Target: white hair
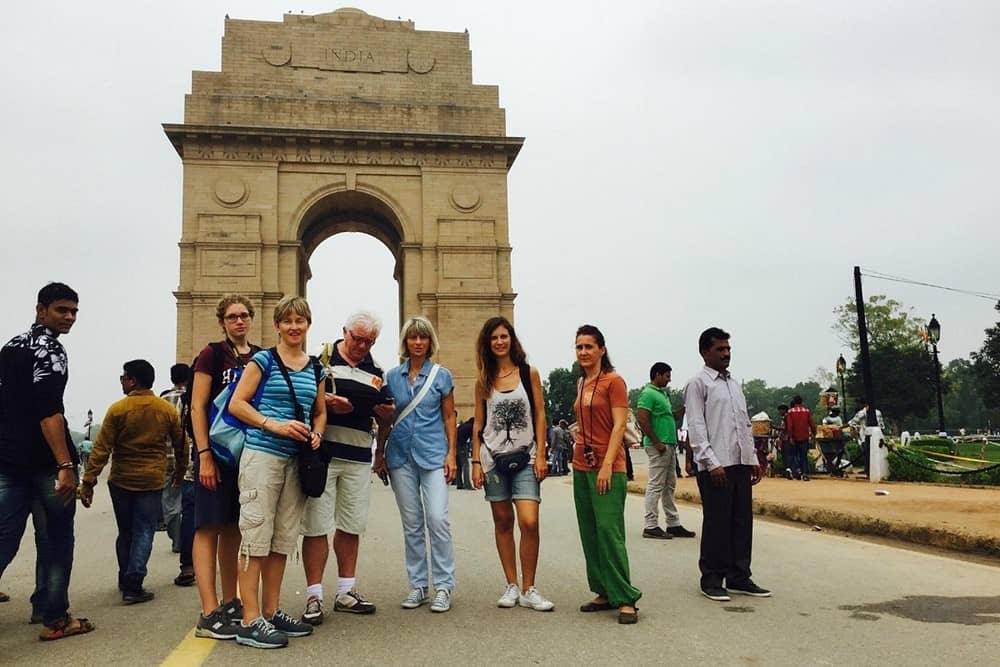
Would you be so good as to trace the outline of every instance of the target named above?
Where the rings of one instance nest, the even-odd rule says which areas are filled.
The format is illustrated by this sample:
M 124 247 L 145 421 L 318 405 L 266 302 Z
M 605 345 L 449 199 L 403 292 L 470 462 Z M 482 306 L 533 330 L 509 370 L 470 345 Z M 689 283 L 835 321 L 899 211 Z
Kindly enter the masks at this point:
M 359 310 L 350 315 L 346 321 L 344 327 L 349 330 L 358 325 L 366 331 L 372 332 L 376 336 L 380 333 L 382 324 L 381 320 L 378 316 L 371 312 L 366 310 Z

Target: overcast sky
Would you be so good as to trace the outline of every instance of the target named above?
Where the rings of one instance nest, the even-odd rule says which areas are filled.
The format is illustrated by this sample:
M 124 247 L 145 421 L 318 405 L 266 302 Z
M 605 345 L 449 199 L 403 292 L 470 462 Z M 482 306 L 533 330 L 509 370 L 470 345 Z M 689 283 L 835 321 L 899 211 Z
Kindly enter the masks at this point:
M 418 30 L 470 31 L 475 83 L 499 85 L 509 135 L 527 138 L 508 178 L 516 325 L 532 361 L 543 372 L 572 363 L 573 330 L 586 321 L 603 328 L 613 360 L 632 387 L 644 382 L 651 361 L 666 360 L 679 386 L 701 365 L 695 342 L 700 331 L 714 324 L 732 331 L 734 373 L 780 386 L 805 379 L 846 352 L 831 329 L 832 309 L 853 294 L 852 266 L 960 288 L 999 292 L 997 176 L 1000 168 L 1000 9 L 996 2 L 624 1 L 557 3 L 372 2 L 355 5 L 378 17 L 412 19 Z M 143 356 L 158 368 L 157 390 L 166 387 L 175 347 L 182 165 L 159 125 L 181 122 L 192 70 L 219 71 L 224 16 L 280 22 L 284 11 L 322 13 L 339 6 L 315 2 L 133 2 L 18 2 L 6 6 L 0 32 L 7 56 L 0 60 L 3 208 L 0 338 L 7 339 L 29 327 L 38 288 L 50 279 L 68 282 L 81 293 L 80 320 L 64 341 L 71 355 L 67 413 L 76 428 L 89 407 L 100 416 L 118 395 L 121 362 Z M 359 235 L 337 235 L 316 250 L 309 289 L 315 320 L 311 341 L 334 337 L 348 311 L 363 305 L 383 313 L 387 325 L 375 353 L 385 366 L 393 362 L 398 327 L 391 255 L 377 240 Z M 976 350 L 997 315 L 987 300 L 868 279 L 866 294 L 885 293 L 941 323 L 944 361 Z M 382 276 L 348 299 L 328 287 L 353 261 L 382 268 Z

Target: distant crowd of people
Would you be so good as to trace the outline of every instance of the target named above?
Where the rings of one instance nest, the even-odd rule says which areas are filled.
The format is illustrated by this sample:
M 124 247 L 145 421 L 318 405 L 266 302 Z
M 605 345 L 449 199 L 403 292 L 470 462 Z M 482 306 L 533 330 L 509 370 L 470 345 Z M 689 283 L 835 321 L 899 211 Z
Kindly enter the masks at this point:
M 573 342 L 579 369 L 572 427 L 565 419 L 549 426 L 539 371 L 532 367 L 509 319 L 488 318 L 475 341 L 474 415 L 458 425 L 452 373 L 438 363 L 439 343 L 432 321 L 417 315 L 406 320 L 400 332 L 399 364 L 383 372 L 369 352 L 382 332 L 380 318 L 364 310 L 350 315 L 340 337 L 311 357 L 303 347 L 313 317 L 303 297 L 283 297 L 272 313 L 278 344 L 266 350 L 247 339 L 257 312 L 246 296 L 226 295 L 214 312 L 223 339 L 206 344 L 192 363 L 171 367 L 171 388 L 156 396 L 154 367 L 142 358 L 125 362 L 119 379 L 124 397 L 109 408 L 83 462 L 69 434 L 62 404 L 69 363 L 58 337 L 69 333 L 78 315 L 79 295 L 64 283 L 50 283 L 39 292 L 33 326 L 0 349 L 0 576 L 15 556 L 30 514 L 34 521 L 38 578 L 32 599 L 32 621 L 42 623 L 40 639 L 53 640 L 94 631 L 95 622 L 68 612 L 76 501 L 89 508 L 104 467 L 117 527 L 117 582 L 123 604 L 146 603 L 156 596 L 144 586 L 154 535 L 162 520 L 180 557 L 176 585 L 197 587 L 202 609 L 195 623 L 195 635 L 258 648 L 277 648 L 313 632 L 330 611 L 372 615 L 377 607 L 358 587 L 359 547 L 367 525 L 372 475 L 391 487 L 401 519 L 403 556 L 409 586 L 400 607 L 449 612 L 456 589 L 456 560 L 449 517 L 449 483 L 482 490 L 490 507 L 503 584 L 496 606 L 554 610 L 535 579 L 540 550 L 539 516 L 542 482 L 549 475 L 572 474 L 573 496 L 591 600 L 580 606 L 581 613 L 614 610 L 621 625 L 638 622 L 641 593 L 631 582 L 624 519 L 627 479 L 628 389 L 613 366 L 602 331 L 590 324 L 578 328 Z M 751 578 L 752 511 L 751 488 L 761 477 L 742 389 L 730 373 L 730 334 L 713 326 L 697 342 L 705 365 L 683 389 L 689 442 L 686 467 L 696 475 L 704 513 L 700 550 L 701 592 L 711 600 L 726 601 L 731 593 L 769 597 Z M 666 390 L 672 367 L 656 361 L 638 398 L 637 419 L 649 463 L 643 538 L 664 539 L 695 537 L 682 525 L 673 499 L 680 460 L 676 411 Z M 300 537 L 306 601 L 301 614 L 283 610 L 281 590 L 288 555 L 296 550 Z M 323 589 L 331 545 L 337 566 L 336 592 Z M 236 449 L 216 429 L 224 421 L 243 433 Z

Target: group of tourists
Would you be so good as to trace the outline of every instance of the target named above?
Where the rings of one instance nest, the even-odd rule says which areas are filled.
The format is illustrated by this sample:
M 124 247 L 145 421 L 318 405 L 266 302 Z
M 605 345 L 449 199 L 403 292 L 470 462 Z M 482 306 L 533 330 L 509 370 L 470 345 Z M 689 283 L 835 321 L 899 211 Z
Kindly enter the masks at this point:
M 32 602 L 46 640 L 91 632 L 95 623 L 68 614 L 76 495 L 89 508 L 99 476 L 110 457 L 108 488 L 117 521 L 118 584 L 125 605 L 154 599 L 142 585 L 163 498 L 181 498 L 180 585 L 197 585 L 202 608 L 195 635 L 260 648 L 277 648 L 321 625 L 330 606 L 336 612 L 371 614 L 377 607 L 357 590 L 359 541 L 366 528 L 372 473 L 391 487 L 400 513 L 408 588 L 401 608 L 449 612 L 456 585 L 456 563 L 448 511 L 448 485 L 456 478 L 457 421 L 452 373 L 435 361 L 440 345 L 432 323 L 422 315 L 409 318 L 400 331 L 399 364 L 384 372 L 369 354 L 381 331 L 381 320 L 365 310 L 349 316 L 341 337 L 313 358 L 303 347 L 313 321 L 309 305 L 302 297 L 286 296 L 273 309 L 277 345 L 265 350 L 247 340 L 256 312 L 250 300 L 240 294 L 223 297 L 215 312 L 224 340 L 207 344 L 194 360 L 188 388 L 176 376 L 166 401 L 152 394 L 153 368 L 144 359 L 125 362 L 120 380 L 125 398 L 109 408 L 83 473 L 62 412 L 68 360 L 57 336 L 70 332 L 80 300 L 68 286 L 52 282 L 39 293 L 35 325 L 0 350 L 0 573 L 13 560 L 29 514 L 34 514 L 40 576 Z M 475 342 L 477 370 L 470 453 L 471 483 L 489 501 L 504 585 L 496 605 L 550 611 L 556 606 L 537 586 L 541 484 L 549 472 L 543 387 L 508 319 L 494 316 L 484 323 Z M 595 597 L 580 607 L 581 612 L 616 610 L 619 624 L 636 623 L 641 592 L 631 583 L 623 520 L 627 487 L 624 437 L 629 413 L 627 383 L 614 371 L 602 331 L 586 324 L 577 329 L 574 344 L 580 374 L 574 406 L 576 426 L 571 450 L 574 500 L 588 584 Z M 705 511 L 701 554 L 702 592 L 713 600 L 728 599 L 728 592 L 770 596 L 750 580 L 750 486 L 759 479 L 742 391 L 728 373 L 730 335 L 713 327 L 698 341 L 706 366 L 685 388 L 691 448 Z M 644 393 L 639 413 L 647 444 L 661 458 L 663 471 L 674 468 L 676 435 L 661 422 L 670 405 Z M 288 555 L 295 551 L 300 535 L 307 587 L 305 609 L 295 616 L 281 608 L 281 588 Z M 211 435 L 220 410 L 243 425 L 246 437 L 238 460 L 228 457 Z M 336 593 L 329 608 L 322 581 L 332 543 L 338 570 Z M 304 483 L 303 463 L 321 461 L 325 482 L 317 491 Z M 669 380 L 669 365 L 651 369 L 652 386 L 661 391 Z M 666 534 L 693 537 L 680 525 L 671 502 Z M 174 461 L 168 477 L 168 447 Z

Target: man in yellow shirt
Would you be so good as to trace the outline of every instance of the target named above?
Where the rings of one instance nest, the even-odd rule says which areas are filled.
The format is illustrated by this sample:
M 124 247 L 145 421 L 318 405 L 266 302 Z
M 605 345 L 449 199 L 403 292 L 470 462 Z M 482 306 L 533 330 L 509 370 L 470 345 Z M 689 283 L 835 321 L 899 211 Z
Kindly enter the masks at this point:
M 119 585 L 125 605 L 153 600 L 154 594 L 144 589 L 143 582 L 161 509 L 161 495 L 166 482 L 167 460 L 167 442 L 172 446 L 176 463 L 171 484 L 181 486 L 188 459 L 185 441 L 178 414 L 174 406 L 151 391 L 155 376 L 154 368 L 145 359 L 125 362 L 120 380 L 125 398 L 114 403 L 108 410 L 88 461 L 82 482 L 81 496 L 86 507 L 90 505 L 97 479 L 107 462 L 112 457 L 108 485 L 118 527 L 116 548 L 119 570 Z

